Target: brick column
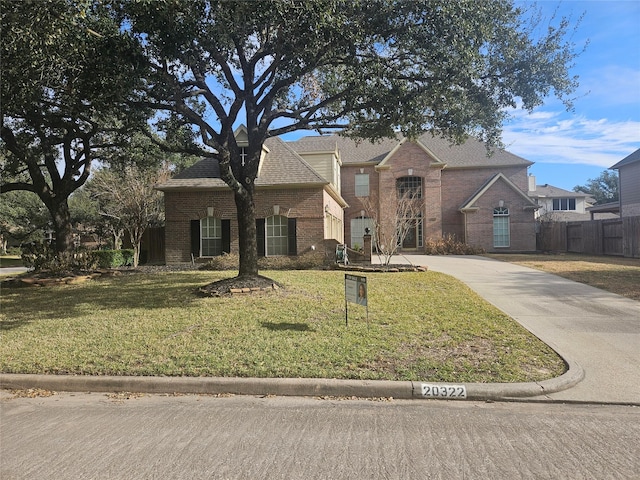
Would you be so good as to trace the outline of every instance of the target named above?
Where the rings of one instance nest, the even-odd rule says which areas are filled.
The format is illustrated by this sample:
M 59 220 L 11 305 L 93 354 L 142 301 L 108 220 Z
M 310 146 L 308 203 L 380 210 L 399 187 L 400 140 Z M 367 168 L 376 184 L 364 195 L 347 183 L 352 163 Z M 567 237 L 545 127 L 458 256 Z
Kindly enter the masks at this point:
M 371 234 L 365 234 L 363 237 L 363 247 L 364 261 L 371 263 L 372 253 L 372 245 L 371 238 L 372 238 Z

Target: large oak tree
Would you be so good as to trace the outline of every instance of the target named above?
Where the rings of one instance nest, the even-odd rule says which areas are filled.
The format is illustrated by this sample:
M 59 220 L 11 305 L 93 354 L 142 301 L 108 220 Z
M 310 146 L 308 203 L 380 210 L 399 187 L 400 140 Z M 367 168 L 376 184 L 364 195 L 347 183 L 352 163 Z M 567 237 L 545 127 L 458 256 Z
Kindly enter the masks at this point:
M 112 11 L 97 2 L 86 0 L 0 0 L 0 12 L 2 39 L 0 43 L 1 125 L 0 160 L 1 193 L 22 190 L 35 193 L 49 210 L 54 231 L 56 251 L 63 256 L 72 248 L 72 235 L 68 202 L 69 196 L 89 179 L 93 163 L 115 145 L 123 141 L 130 130 L 147 122 L 142 108 L 130 106 L 143 75 L 141 70 L 145 65 L 131 36 L 121 28 Z
M 239 226 L 240 276 L 257 275 L 257 262 L 254 187 L 263 142 L 269 137 L 304 129 L 320 131 L 338 129 L 345 134 L 374 140 L 401 132 L 411 138 L 427 131 L 459 141 L 471 134 L 491 144 L 498 143 L 506 109 L 520 105 L 527 110 L 539 105 L 552 92 L 569 105 L 577 81 L 568 74 L 576 52 L 568 36 L 571 24 L 565 19 L 546 25 L 532 23 L 530 13 L 519 10 L 510 0 L 322 0 L 226 1 L 204 0 L 169 0 L 150 2 L 122 0 L 118 3 L 124 26 L 136 35 L 152 72 L 147 84 L 145 104 L 192 126 L 200 136 L 200 154 L 218 160 L 222 178 L 234 192 Z M 247 126 L 249 142 L 246 158 L 242 158 L 233 133 L 240 123 Z

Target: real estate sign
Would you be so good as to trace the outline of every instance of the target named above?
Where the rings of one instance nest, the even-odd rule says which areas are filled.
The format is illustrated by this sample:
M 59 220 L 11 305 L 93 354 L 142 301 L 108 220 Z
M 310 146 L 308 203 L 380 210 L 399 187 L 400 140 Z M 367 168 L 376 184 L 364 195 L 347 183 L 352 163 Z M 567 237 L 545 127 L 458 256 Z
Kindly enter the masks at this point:
M 345 274 L 345 297 L 347 302 L 356 303 L 360 305 L 367 306 L 367 282 L 366 277 L 354 275 Z

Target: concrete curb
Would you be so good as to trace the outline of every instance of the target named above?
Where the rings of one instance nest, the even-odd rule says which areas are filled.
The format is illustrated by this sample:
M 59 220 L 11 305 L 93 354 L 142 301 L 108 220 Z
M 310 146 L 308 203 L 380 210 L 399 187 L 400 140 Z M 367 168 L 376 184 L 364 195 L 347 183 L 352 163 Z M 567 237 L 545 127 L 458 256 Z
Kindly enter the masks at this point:
M 24 389 L 37 388 L 55 391 L 88 392 L 130 392 L 156 394 L 213 394 L 350 397 L 366 398 L 379 397 L 402 399 L 422 399 L 421 386 L 423 382 L 289 378 L 236 378 L 208 377 L 159 377 L 137 376 L 91 376 L 12 374 L 0 374 L 0 389 Z M 581 381 L 584 376 L 583 370 L 578 364 L 566 362 L 570 369 L 560 377 L 537 383 L 489 384 L 460 384 L 466 387 L 468 400 L 504 400 L 534 397 L 567 389 Z M 437 385 L 451 385 L 442 383 Z

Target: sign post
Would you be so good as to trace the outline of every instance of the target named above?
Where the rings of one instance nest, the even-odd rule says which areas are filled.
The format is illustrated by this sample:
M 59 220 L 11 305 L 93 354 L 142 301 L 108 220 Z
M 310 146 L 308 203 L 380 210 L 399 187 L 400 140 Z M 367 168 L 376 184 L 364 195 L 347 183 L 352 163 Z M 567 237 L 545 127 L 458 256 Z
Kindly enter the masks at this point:
M 348 303 L 355 303 L 366 307 L 367 323 L 368 325 L 368 296 L 367 279 L 363 276 L 345 274 L 345 323 L 348 327 Z

